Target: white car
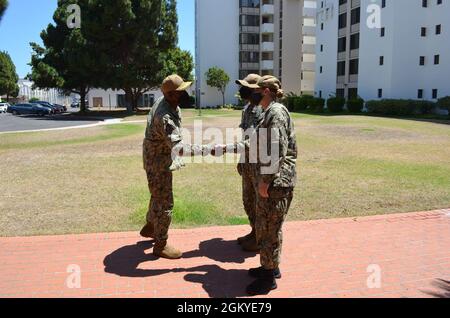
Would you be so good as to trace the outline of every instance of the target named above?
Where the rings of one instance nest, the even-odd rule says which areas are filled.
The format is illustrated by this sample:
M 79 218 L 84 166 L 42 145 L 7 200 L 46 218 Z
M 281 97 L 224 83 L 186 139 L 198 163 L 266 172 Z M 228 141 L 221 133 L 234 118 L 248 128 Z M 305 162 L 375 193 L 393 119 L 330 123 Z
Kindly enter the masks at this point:
M 7 103 L 0 103 L 0 113 L 6 113 L 8 108 L 10 105 Z

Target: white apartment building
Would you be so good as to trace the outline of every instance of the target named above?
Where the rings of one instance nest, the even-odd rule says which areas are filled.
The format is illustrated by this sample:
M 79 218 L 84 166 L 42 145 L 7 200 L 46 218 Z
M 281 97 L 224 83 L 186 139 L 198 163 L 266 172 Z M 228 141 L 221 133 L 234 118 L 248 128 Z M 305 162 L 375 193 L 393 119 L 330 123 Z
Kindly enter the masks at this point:
M 438 98 L 450 95 L 450 86 L 448 82 L 450 71 L 450 0 L 317 0 L 316 53 L 316 70 L 315 95 L 325 98 L 336 95 L 346 97 L 359 96 L 366 100 L 387 98 L 436 100 Z
M 277 76 L 281 81 L 285 92 L 292 92 L 298 94 L 312 94 L 314 90 L 315 52 L 315 15 L 316 1 L 291 0 L 196 0 L 196 69 L 197 89 L 196 93 L 198 105 L 202 107 L 215 107 L 222 104 L 222 97 L 218 90 L 207 85 L 205 75 L 209 68 L 216 67 L 223 68 L 232 79 L 226 91 L 226 103 L 237 104 L 236 94 L 239 88 L 233 83 L 237 79 L 241 79 L 252 73 Z

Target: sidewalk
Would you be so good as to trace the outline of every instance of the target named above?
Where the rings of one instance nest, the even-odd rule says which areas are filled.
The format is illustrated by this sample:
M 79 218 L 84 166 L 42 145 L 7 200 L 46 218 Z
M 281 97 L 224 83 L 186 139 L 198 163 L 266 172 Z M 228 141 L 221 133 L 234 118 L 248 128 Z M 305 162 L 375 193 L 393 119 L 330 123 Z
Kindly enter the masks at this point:
M 171 241 L 185 252 L 183 259 L 177 261 L 157 260 L 151 254 L 152 243 L 141 239 L 137 233 L 118 233 L 19 238 L 0 238 L 0 297 L 244 297 L 245 288 L 251 281 L 246 272 L 248 268 L 259 266 L 259 257 L 253 254 L 241 252 L 234 239 L 248 231 L 247 227 L 221 227 L 171 231 Z M 435 211 L 360 218 L 287 223 L 285 227 L 285 240 L 282 265 L 283 279 L 279 281 L 279 289 L 269 296 L 274 297 L 450 297 L 450 210 Z M 376 287 L 377 278 L 381 278 L 381 288 L 368 289 L 368 282 Z M 81 288 L 67 288 L 76 286 L 78 276 L 81 280 Z M 81 270 L 81 275 L 71 274 L 70 269 Z

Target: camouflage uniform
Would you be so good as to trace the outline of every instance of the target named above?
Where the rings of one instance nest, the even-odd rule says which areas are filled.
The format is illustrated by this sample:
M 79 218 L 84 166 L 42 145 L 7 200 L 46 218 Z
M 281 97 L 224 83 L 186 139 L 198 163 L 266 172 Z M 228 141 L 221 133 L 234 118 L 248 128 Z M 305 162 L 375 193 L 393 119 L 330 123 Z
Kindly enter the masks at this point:
M 266 143 L 269 153 L 275 144 L 271 142 L 272 132 L 276 133 L 275 143 L 278 143 L 279 149 L 278 167 L 274 173 L 267 173 L 262 170 L 266 165 L 262 164 L 260 159 L 258 159 L 257 174 L 257 182 L 263 182 L 270 185 L 268 199 L 261 197 L 258 192 L 257 198 L 256 229 L 257 240 L 261 247 L 261 264 L 265 270 L 270 270 L 277 269 L 279 265 L 283 241 L 282 228 L 293 198 L 293 191 L 296 184 L 297 175 L 296 171 L 297 149 L 294 125 L 289 113 L 285 106 L 281 104 L 273 102 L 264 112 L 262 122 L 257 126 L 258 136 L 258 143 Z M 259 134 L 262 129 L 267 129 L 267 140 L 261 138 Z
M 207 155 L 211 150 L 209 146 L 186 145 L 182 144 L 182 136 L 181 125 L 182 121 L 180 108 L 174 110 L 162 96 L 161 98 L 157 100 L 148 117 L 148 121 L 143 146 L 143 156 L 144 168 L 147 174 L 148 185 L 151 194 L 151 198 L 147 215 L 147 222 L 154 224 L 154 235 L 156 242 L 161 243 L 167 242 L 168 236 L 168 230 L 171 223 L 174 203 L 172 183 L 173 177 L 172 172 L 180 169 L 185 166 L 183 159 L 172 153 L 177 153 L 177 149 L 183 148 L 185 155 Z
M 253 231 L 255 228 L 256 208 L 257 186 L 255 175 L 255 164 L 250 163 L 249 147 L 245 147 L 245 152 L 242 156 L 239 164 L 238 165 L 238 173 L 242 176 L 243 202 L 245 211 L 249 219 Z M 262 109 L 260 106 L 256 106 L 249 104 L 243 112 L 240 127 L 244 133 L 244 141 L 249 139 L 252 132 L 256 127 L 262 115 Z

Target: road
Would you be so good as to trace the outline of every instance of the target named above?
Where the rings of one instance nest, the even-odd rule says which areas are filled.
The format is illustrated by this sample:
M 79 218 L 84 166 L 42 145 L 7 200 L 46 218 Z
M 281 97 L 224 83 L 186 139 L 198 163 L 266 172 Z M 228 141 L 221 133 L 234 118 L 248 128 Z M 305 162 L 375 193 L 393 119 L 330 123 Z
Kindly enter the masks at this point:
M 0 114 L 0 133 L 3 132 L 26 131 L 33 130 L 49 129 L 71 127 L 81 126 L 94 124 L 100 121 L 98 119 L 86 118 L 78 119 L 68 118 L 67 115 L 58 115 L 47 117 L 29 116 L 25 115 L 21 116 L 15 116 L 8 114 Z

